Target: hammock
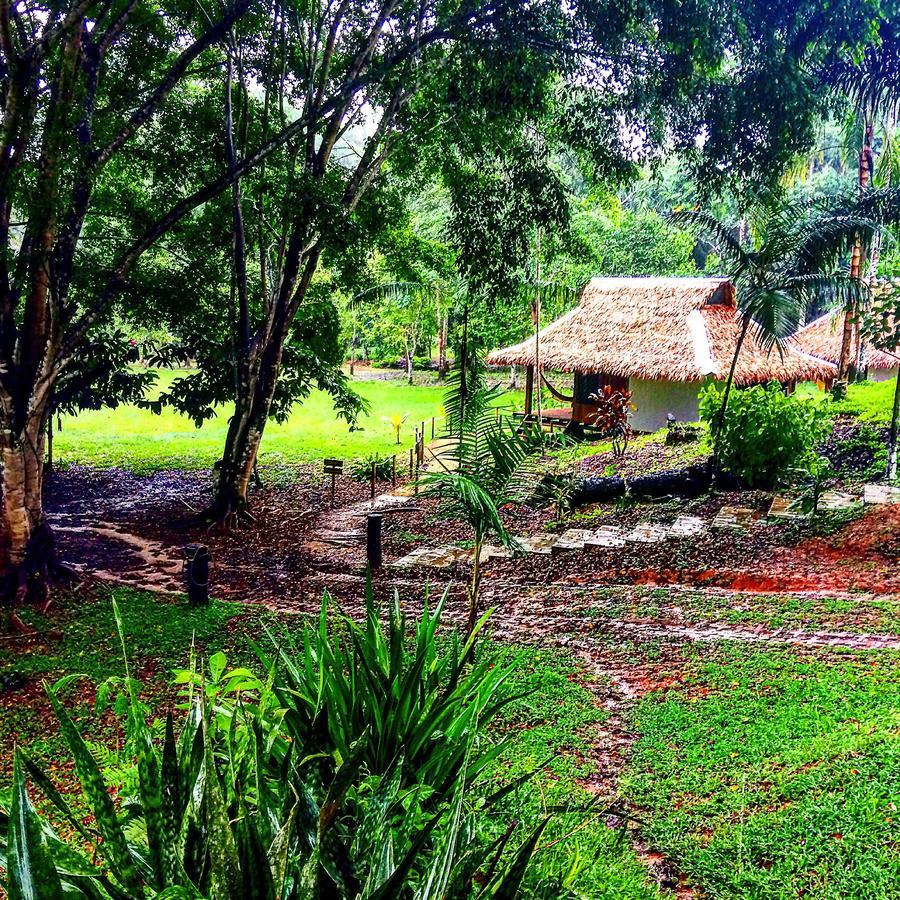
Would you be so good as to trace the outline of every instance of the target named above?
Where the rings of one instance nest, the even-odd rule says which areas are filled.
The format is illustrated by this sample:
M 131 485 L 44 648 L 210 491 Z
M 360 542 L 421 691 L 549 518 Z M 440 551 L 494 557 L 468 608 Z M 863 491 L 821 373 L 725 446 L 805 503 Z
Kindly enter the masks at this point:
M 572 403 L 574 400 L 574 396 L 566 396 L 558 391 L 552 383 L 547 379 L 542 370 L 539 374 L 542 381 L 554 398 L 566 403 Z

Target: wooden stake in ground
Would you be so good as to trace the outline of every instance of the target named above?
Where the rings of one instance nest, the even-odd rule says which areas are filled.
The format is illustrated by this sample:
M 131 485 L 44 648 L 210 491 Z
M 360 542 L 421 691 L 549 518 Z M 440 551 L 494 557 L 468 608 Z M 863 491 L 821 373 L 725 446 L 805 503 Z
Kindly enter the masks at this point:
M 343 472 L 343 461 L 339 459 L 327 458 L 324 461 L 324 474 L 331 477 L 331 505 L 333 509 L 335 504 L 336 484 L 336 477 Z

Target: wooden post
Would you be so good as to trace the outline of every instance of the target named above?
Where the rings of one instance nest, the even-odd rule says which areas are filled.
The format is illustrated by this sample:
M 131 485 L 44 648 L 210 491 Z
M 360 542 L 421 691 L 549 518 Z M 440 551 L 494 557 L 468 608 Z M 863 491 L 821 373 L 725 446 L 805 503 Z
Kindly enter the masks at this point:
M 409 453 L 409 474 L 411 479 L 413 477 L 414 469 L 414 461 L 413 463 L 414 456 L 414 452 L 413 448 L 410 448 Z
M 532 401 L 534 389 L 534 367 L 529 365 L 526 369 L 525 402 L 524 412 L 526 417 L 530 417 L 532 413 Z
M 375 570 L 381 567 L 383 558 L 382 555 L 382 515 L 375 513 L 369 513 L 367 517 L 366 543 L 367 547 L 367 560 L 370 570 Z
M 433 441 L 435 437 L 435 417 L 433 416 L 431 420 L 431 437 Z
M 371 465 L 370 483 L 371 493 L 371 498 L 374 502 L 376 491 L 376 480 L 377 462 L 373 461 Z
M 185 548 L 186 563 L 185 568 L 187 593 L 190 606 L 206 606 L 209 602 L 209 565 L 210 561 L 208 549 L 203 544 L 191 544 Z
M 336 479 L 337 475 L 342 474 L 343 470 L 343 460 L 327 458 L 324 461 L 324 473 L 330 476 L 331 480 L 331 506 L 334 507 L 335 501 Z
M 397 479 L 397 457 L 395 453 L 392 457 L 392 487 L 396 487 Z

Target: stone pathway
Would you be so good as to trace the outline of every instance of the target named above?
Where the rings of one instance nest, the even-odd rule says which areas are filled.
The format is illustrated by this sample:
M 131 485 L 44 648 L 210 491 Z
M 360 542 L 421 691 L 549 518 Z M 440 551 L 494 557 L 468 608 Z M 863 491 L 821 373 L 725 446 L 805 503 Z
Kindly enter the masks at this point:
M 900 486 L 894 486 L 878 484 L 866 484 L 864 490 L 863 501 L 867 504 L 875 504 L 879 505 L 890 504 L 900 504 Z
M 414 494 L 399 488 L 396 493 L 377 495 L 374 500 L 360 502 L 326 511 L 321 518 L 314 543 L 322 543 L 344 547 L 363 543 L 365 539 L 364 523 L 367 515 L 374 512 L 385 515 L 415 511 Z
M 669 540 L 694 538 L 711 530 L 742 531 L 765 524 L 766 519 L 801 519 L 807 516 L 795 507 L 795 499 L 776 494 L 767 515 L 751 508 L 724 506 L 710 522 L 695 516 L 681 516 L 671 524 L 642 522 L 630 529 L 607 525 L 596 529 L 571 528 L 558 535 L 544 533 L 517 537 L 516 542 L 525 554 L 554 555 L 593 548 L 611 548 L 622 547 L 629 543 L 657 544 Z M 820 499 L 819 511 L 838 511 L 852 508 L 861 503 L 870 504 L 900 503 L 900 488 L 882 485 L 867 485 L 863 497 L 837 491 L 824 492 Z M 419 547 L 389 565 L 402 569 L 420 566 L 439 569 L 449 567 L 460 562 L 472 562 L 472 550 L 460 555 L 459 548 L 449 546 L 441 548 Z M 510 551 L 489 545 L 482 550 L 482 562 L 494 557 L 509 557 Z

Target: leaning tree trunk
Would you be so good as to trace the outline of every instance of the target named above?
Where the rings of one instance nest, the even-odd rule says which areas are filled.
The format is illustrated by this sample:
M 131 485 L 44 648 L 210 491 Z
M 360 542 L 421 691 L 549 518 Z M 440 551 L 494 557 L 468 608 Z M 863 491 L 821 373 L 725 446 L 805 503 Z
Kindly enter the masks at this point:
M 260 445 L 277 384 L 285 336 L 273 337 L 259 350 L 255 344 L 250 348 L 240 374 L 240 385 L 228 431 L 219 471 L 215 498 L 208 513 L 212 519 L 229 528 L 242 518 L 250 518 L 249 490 Z
M 712 424 L 714 429 L 713 440 L 713 453 L 710 461 L 713 473 L 718 469 L 721 444 L 721 437 L 724 427 L 728 403 L 732 389 L 737 365 L 741 351 L 748 333 L 751 322 L 750 316 L 745 316 L 743 321 L 727 378 L 720 407 Z
M 856 369 L 853 358 L 853 348 L 854 330 L 860 328 L 857 321 L 858 311 L 856 304 L 851 302 L 845 310 L 837 378 L 835 385 L 835 393 L 838 398 L 843 392 L 847 383 L 855 379 Z M 864 129 L 864 135 L 859 157 L 858 180 L 858 188 L 860 195 L 865 192 L 869 182 L 873 152 L 872 145 L 874 133 L 873 123 L 867 122 Z M 861 278 L 863 266 L 863 249 L 861 240 L 857 240 L 852 251 L 850 270 L 850 277 Z

